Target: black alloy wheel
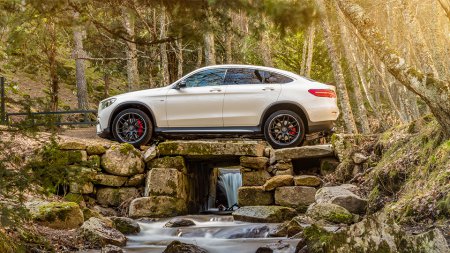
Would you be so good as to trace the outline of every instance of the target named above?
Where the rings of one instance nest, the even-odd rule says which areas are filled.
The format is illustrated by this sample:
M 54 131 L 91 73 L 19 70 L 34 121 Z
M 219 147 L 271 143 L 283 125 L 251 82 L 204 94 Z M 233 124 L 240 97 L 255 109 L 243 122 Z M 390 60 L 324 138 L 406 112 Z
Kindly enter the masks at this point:
M 264 130 L 265 138 L 273 148 L 282 148 L 295 147 L 299 145 L 303 142 L 305 135 L 305 129 L 304 124 L 301 118 L 295 113 L 291 111 L 286 110 L 282 110 L 276 112 L 269 116 L 265 123 Z
M 118 114 L 115 118 L 113 124 L 113 133 L 114 137 L 118 142 L 125 143 L 129 143 L 138 148 L 139 147 L 148 143 L 152 136 L 153 128 L 152 123 L 150 119 L 147 114 L 142 111 L 138 109 L 126 109 Z

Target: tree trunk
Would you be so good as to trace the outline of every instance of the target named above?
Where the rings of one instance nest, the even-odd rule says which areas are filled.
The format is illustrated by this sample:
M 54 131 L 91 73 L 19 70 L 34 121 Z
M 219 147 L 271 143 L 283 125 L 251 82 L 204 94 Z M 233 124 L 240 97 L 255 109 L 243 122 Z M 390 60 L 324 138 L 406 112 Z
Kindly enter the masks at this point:
M 370 129 L 368 120 L 367 116 L 367 112 L 359 83 L 358 78 L 357 70 L 355 68 L 355 64 L 354 59 L 352 55 L 351 49 L 348 44 L 350 39 L 348 32 L 342 19 L 338 19 L 337 21 L 341 36 L 340 35 L 341 40 L 342 48 L 343 46 L 345 56 L 348 62 L 351 79 L 353 85 L 355 98 L 357 103 L 357 110 L 356 112 L 358 120 L 361 126 L 362 133 L 370 133 Z M 336 7 L 336 11 L 339 11 L 337 4 Z M 337 3 L 334 1 L 335 5 Z
M 104 81 L 104 98 L 108 98 L 110 95 L 109 96 L 110 82 L 110 75 L 108 73 L 104 73 L 103 79 Z
M 445 12 L 447 17 L 449 20 L 450 22 L 450 4 L 449 0 L 438 0 L 441 6 Z
M 138 90 L 140 85 L 139 76 L 138 66 L 137 49 L 135 42 L 126 41 L 127 47 L 126 53 L 127 59 L 127 78 L 128 90 L 131 91 Z M 124 8 L 123 10 L 123 21 L 124 21 L 123 25 L 127 33 L 128 37 L 131 41 L 135 41 L 135 23 L 134 18 L 128 10 Z
M 231 31 L 227 31 L 225 37 L 225 61 L 227 64 L 231 64 L 233 63 L 232 54 L 232 44 L 233 36 Z
M 46 25 L 46 29 L 48 33 L 48 41 L 45 46 L 44 50 L 47 57 L 49 69 L 50 85 L 49 93 L 50 97 L 50 111 L 58 111 L 59 95 L 58 97 L 59 89 L 59 80 L 57 72 L 57 61 L 56 57 L 57 53 L 57 37 L 55 23 L 50 20 Z
M 161 43 L 160 46 L 160 62 L 161 86 L 163 86 L 168 85 L 170 81 L 169 70 L 169 65 L 167 53 L 167 44 L 165 43 Z M 166 37 L 166 10 L 164 6 L 163 6 L 159 17 L 160 31 L 160 33 L 159 38 L 162 39 Z
M 311 73 L 312 64 L 314 49 L 315 30 L 315 24 L 314 22 L 310 25 L 309 29 L 308 38 L 308 51 L 306 63 L 305 67 L 305 71 L 304 75 L 309 78 Z
M 340 58 L 337 52 L 337 49 L 333 40 L 332 34 L 331 27 L 329 23 L 328 17 L 324 0 L 315 0 L 321 17 L 321 24 L 323 31 L 328 51 L 332 65 L 334 77 L 336 82 L 338 96 L 347 133 L 357 133 L 357 130 L 352 111 L 346 86 L 342 68 L 340 64 Z
M 175 42 L 177 47 L 176 49 L 177 53 L 176 52 L 177 58 L 177 67 L 178 65 L 177 72 L 177 78 L 180 79 L 183 75 L 183 63 L 184 65 L 183 52 L 182 39 L 180 39 Z
M 207 66 L 216 64 L 215 44 L 214 35 L 214 33 L 210 31 L 209 31 L 204 34 L 204 41 L 205 49 L 204 47 L 205 55 L 205 65 Z
M 449 82 L 440 80 L 431 75 L 424 75 L 406 63 L 405 59 L 399 56 L 397 52 L 385 40 L 371 19 L 366 14 L 364 10 L 358 5 L 348 0 L 337 0 L 340 8 L 349 20 L 358 30 L 366 41 L 374 50 L 386 66 L 388 71 L 402 84 L 422 98 L 429 107 L 444 131 L 448 138 L 450 135 L 450 93 Z
M 302 76 L 306 75 L 305 74 L 306 64 L 307 53 L 308 47 L 308 38 L 303 32 L 304 36 L 302 52 L 302 54 L 300 70 L 299 74 Z
M 203 58 L 203 54 L 202 50 L 203 51 L 201 46 L 199 46 L 197 50 L 197 56 L 196 67 L 197 69 L 201 67 L 202 66 Z
M 87 85 L 85 73 L 85 60 L 81 59 L 85 54 L 84 50 L 83 45 L 84 30 L 79 26 L 74 27 L 74 54 L 76 65 L 76 79 L 77 91 L 78 105 L 78 109 L 85 110 L 89 108 L 88 95 Z M 79 13 L 75 11 L 74 17 L 76 21 L 79 17 Z

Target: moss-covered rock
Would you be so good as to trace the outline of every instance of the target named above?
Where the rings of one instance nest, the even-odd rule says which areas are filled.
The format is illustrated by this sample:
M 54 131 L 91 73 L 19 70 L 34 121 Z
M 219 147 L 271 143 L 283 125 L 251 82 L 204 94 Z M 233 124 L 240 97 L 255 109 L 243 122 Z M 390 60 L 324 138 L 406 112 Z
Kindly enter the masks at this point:
M 147 163 L 148 168 L 172 168 L 176 169 L 181 172 L 186 173 L 187 173 L 187 168 L 185 160 L 182 156 L 171 157 L 167 156 L 165 157 L 159 158 L 151 160 L 149 163 Z
M 40 224 L 51 228 L 58 229 L 70 229 L 77 228 L 83 224 L 83 214 L 78 204 L 73 202 L 46 202 L 42 203 L 32 204 L 29 209 L 32 217 L 34 221 Z
M 277 187 L 288 186 L 292 186 L 294 185 L 293 176 L 291 175 L 281 175 L 270 178 L 269 180 L 265 181 L 267 182 L 263 185 L 263 189 L 266 191 L 271 191 L 277 188 Z
M 276 223 L 280 223 L 291 219 L 296 216 L 296 211 L 292 208 L 276 206 L 247 206 L 239 209 L 233 212 L 233 218 L 238 221 L 253 222 Z
M 69 184 L 70 192 L 70 193 L 83 194 L 90 194 L 94 192 L 94 185 L 90 182 L 72 182 Z
M 106 152 L 106 148 L 102 145 L 98 144 L 94 145 L 91 145 L 87 146 L 86 150 L 88 155 L 90 156 L 95 155 L 101 155 L 105 153 Z
M 93 217 L 88 220 L 79 228 L 77 232 L 81 238 L 83 238 L 87 243 L 96 248 L 100 248 L 109 244 L 120 246 L 126 246 L 127 238 L 121 233 L 117 230 L 108 225 L 100 219 Z
M 126 181 L 125 186 L 130 187 L 136 187 L 143 186 L 145 182 L 145 174 L 138 174 L 129 178 L 127 182 Z
M 263 156 L 265 147 L 262 143 L 253 141 L 166 141 L 158 145 L 159 154 L 163 156 L 178 156 L 176 155 L 186 156 L 192 158 L 209 158 L 229 156 Z
M 66 151 L 68 156 L 68 163 L 71 164 L 80 164 L 87 161 L 87 155 L 86 151 L 82 150 L 68 150 L 70 151 Z
M 269 158 L 265 157 L 253 157 L 243 156 L 241 157 L 240 158 L 240 165 L 243 167 L 259 170 L 263 170 L 267 168 L 269 160 Z
M 146 217 L 162 218 L 183 215 L 187 213 L 186 200 L 182 199 L 165 196 L 153 196 L 149 197 L 136 198 L 130 203 L 129 212 L 129 216 L 133 218 Z
M 113 227 L 122 233 L 126 235 L 133 234 L 138 234 L 140 231 L 141 230 L 139 225 L 135 220 L 125 217 L 111 217 Z
M 317 203 L 330 203 L 338 205 L 343 207 L 352 213 L 360 214 L 364 214 L 366 210 L 367 204 L 367 200 L 362 198 L 355 194 L 351 190 L 357 189 L 357 187 L 353 185 L 347 184 L 338 186 L 324 187 L 318 190 L 315 197 Z
M 114 175 L 121 176 L 132 176 L 138 174 L 142 174 L 144 171 L 144 164 L 141 153 L 131 145 L 126 143 L 125 144 L 115 145 L 108 149 L 101 159 L 101 164 L 103 169 L 107 172 Z
M 338 205 L 329 203 L 318 203 L 309 206 L 306 212 L 306 215 L 316 220 L 324 220 L 335 223 L 342 223 L 349 224 L 353 223 L 353 215 L 346 209 Z
M 263 191 L 265 190 L 260 186 L 248 186 L 250 187 L 243 186 L 245 187 L 240 187 L 238 191 L 238 202 L 239 206 L 259 206 L 272 205 L 274 202 L 274 197 L 272 192 Z
M 271 175 L 265 170 L 249 171 L 241 170 L 242 176 L 242 185 L 245 186 L 262 186 L 267 180 L 271 178 Z
M 87 162 L 85 163 L 87 167 L 97 169 L 95 170 L 100 171 L 101 161 L 101 159 L 99 155 L 91 155 L 90 157 L 89 155 Z
M 302 186 L 286 186 L 284 187 L 278 187 L 275 191 L 275 204 L 294 208 L 300 211 L 305 211 L 310 204 L 314 203 L 315 199 L 316 189 L 312 187 Z
M 114 187 L 118 187 L 123 186 L 128 179 L 127 177 L 124 177 L 106 174 L 100 173 L 96 175 L 94 180 L 92 181 L 97 185 L 110 186 Z
M 59 144 L 59 149 L 64 150 L 85 150 L 86 148 L 86 144 L 81 142 L 78 142 L 71 141 L 67 142 L 64 142 Z
M 188 184 L 186 175 L 180 172 L 176 169 L 160 168 L 154 168 L 148 172 L 145 191 L 144 196 L 167 196 L 186 199 L 187 197 L 187 186 Z
M 97 201 L 100 205 L 107 206 L 118 206 L 125 201 L 135 198 L 139 196 L 139 193 L 137 189 L 132 187 L 117 188 L 113 188 L 108 187 L 104 188 L 99 188 L 97 191 L 96 197 Z
M 77 203 L 79 205 L 85 205 L 84 202 L 83 195 L 78 193 L 70 193 L 66 195 L 65 194 L 64 199 L 65 201 Z

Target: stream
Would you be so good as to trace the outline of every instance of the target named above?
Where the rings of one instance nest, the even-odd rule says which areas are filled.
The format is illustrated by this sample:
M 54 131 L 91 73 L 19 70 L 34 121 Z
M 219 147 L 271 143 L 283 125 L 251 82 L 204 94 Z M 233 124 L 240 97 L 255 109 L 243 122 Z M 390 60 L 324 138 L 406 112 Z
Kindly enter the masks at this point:
M 202 215 L 190 215 L 177 218 L 185 218 L 193 220 L 196 225 L 191 227 L 173 228 L 167 228 L 163 226 L 171 219 L 163 219 L 153 222 L 139 222 L 142 231 L 136 235 L 128 236 L 128 240 L 126 252 L 146 253 L 163 252 L 167 245 L 176 240 L 186 243 L 194 244 L 205 249 L 210 253 L 227 253 L 231 252 L 240 253 L 255 253 L 258 248 L 272 243 L 276 243 L 281 240 L 285 243 L 289 244 L 289 247 L 275 251 L 281 253 L 290 253 L 295 251 L 295 248 L 299 240 L 293 239 L 268 237 L 269 229 L 278 224 L 270 224 L 238 222 L 234 221 L 232 216 Z

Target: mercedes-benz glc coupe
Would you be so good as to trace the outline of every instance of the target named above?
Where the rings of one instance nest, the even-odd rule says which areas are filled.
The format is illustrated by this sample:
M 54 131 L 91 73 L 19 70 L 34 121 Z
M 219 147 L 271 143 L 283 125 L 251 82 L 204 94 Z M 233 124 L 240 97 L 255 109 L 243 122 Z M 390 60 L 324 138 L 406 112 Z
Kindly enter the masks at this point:
M 177 81 L 165 87 L 132 92 L 108 98 L 100 102 L 98 113 L 97 135 L 106 138 L 113 138 L 120 142 L 125 142 L 138 146 L 146 144 L 155 136 L 160 134 L 262 134 L 274 149 L 298 146 L 303 142 L 306 134 L 330 131 L 339 114 L 336 98 L 335 87 L 314 81 L 290 72 L 268 67 L 240 65 L 218 65 L 203 68 L 193 71 Z

